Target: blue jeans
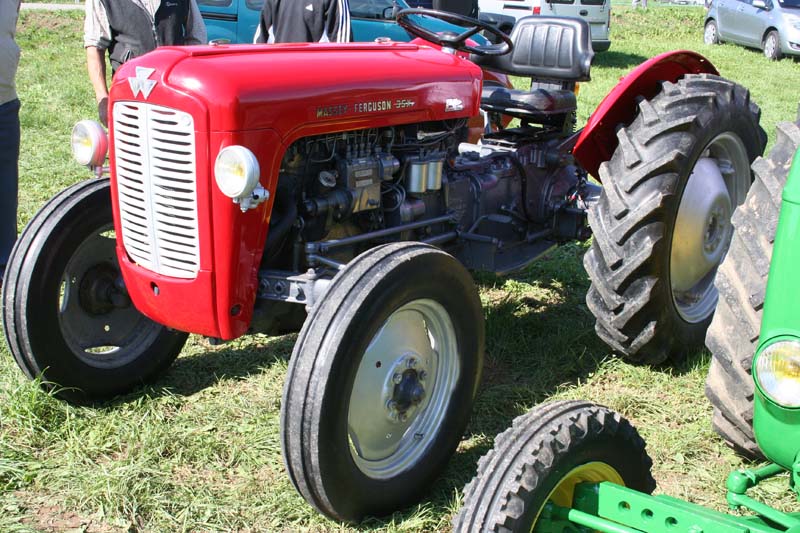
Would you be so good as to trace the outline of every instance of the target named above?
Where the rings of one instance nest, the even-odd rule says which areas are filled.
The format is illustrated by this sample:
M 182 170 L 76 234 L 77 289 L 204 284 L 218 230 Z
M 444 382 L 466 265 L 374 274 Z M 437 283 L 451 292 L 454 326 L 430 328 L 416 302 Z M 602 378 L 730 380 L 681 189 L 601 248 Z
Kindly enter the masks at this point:
M 4 271 L 12 248 L 17 236 L 17 206 L 18 184 L 18 164 L 20 144 L 20 126 L 19 115 L 20 103 L 17 99 L 10 102 L 0 105 L 0 276 Z

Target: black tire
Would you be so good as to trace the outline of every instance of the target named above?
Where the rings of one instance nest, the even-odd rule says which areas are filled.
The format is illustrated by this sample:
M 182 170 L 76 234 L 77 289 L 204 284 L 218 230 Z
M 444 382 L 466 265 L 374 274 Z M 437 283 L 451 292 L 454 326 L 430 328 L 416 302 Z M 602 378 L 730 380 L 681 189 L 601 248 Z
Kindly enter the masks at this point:
M 355 258 L 334 279 L 323 300 L 312 309 L 295 345 L 285 386 L 281 414 L 282 451 L 287 470 L 296 489 L 313 506 L 328 517 L 343 521 L 358 521 L 367 515 L 385 515 L 418 500 L 445 466 L 458 444 L 468 421 L 482 370 L 484 350 L 483 312 L 471 276 L 453 257 L 433 247 L 417 243 L 397 243 L 374 248 Z M 390 368 L 397 353 L 387 353 L 384 362 L 370 363 L 367 347 L 398 310 L 423 299 L 434 301 L 443 308 L 453 325 L 459 371 L 450 388 L 449 401 L 438 412 L 421 407 L 412 423 L 416 424 L 437 412 L 441 422 L 420 438 L 423 444 L 413 462 L 384 476 L 372 473 L 364 463 L 359 464 L 349 427 L 352 391 L 356 388 L 356 376 L 363 360 L 365 368 L 382 368 L 376 375 Z M 364 403 L 382 408 L 382 399 L 369 397 Z M 433 388 L 425 391 L 431 402 L 442 393 Z M 398 449 L 416 449 L 404 442 Z M 387 424 L 378 412 L 377 423 Z M 393 460 L 394 450 L 386 456 Z M 410 427 L 401 434 L 410 435 Z
M 773 30 L 767 34 L 764 40 L 763 47 L 764 55 L 769 59 L 775 61 L 780 60 L 783 56 L 781 48 L 779 32 Z
M 595 237 L 583 262 L 592 282 L 585 301 L 596 318 L 596 332 L 613 350 L 634 362 L 657 364 L 671 357 L 676 360 L 702 345 L 716 300 L 713 284 L 713 272 L 730 238 L 730 210 L 743 201 L 752 179 L 749 165 L 764 149 L 767 136 L 759 124 L 760 110 L 751 100 L 747 89 L 723 78 L 709 75 L 689 75 L 675 83 L 665 83 L 654 99 L 640 101 L 638 114 L 632 124 L 617 131 L 619 145 L 611 159 L 600 166 L 600 177 L 604 187 L 599 201 L 589 210 L 589 221 Z M 697 284 L 703 296 L 698 303 L 684 304 L 672 285 L 671 254 L 679 210 L 691 174 L 702 157 L 720 164 L 713 150 L 729 149 L 736 162 L 734 174 L 722 185 L 735 189 L 724 216 L 716 217 L 720 237 L 715 245 L 716 262 Z
M 716 21 L 711 19 L 706 22 L 704 29 L 704 43 L 707 45 L 716 45 L 720 43 L 718 28 Z
M 744 204 L 737 209 L 733 218 L 735 231 L 728 254 L 718 270 L 715 284 L 721 297 L 707 334 L 706 345 L 713 355 L 706 383 L 706 394 L 713 407 L 712 426 L 739 453 L 752 458 L 762 456 L 752 431 L 754 383 L 751 374 L 752 359 L 757 346 L 769 267 L 781 203 L 781 195 L 795 153 L 800 145 L 800 125 L 782 122 L 777 128 L 777 141 L 768 157 L 758 159 L 753 165 L 755 180 Z
M 496 438 L 494 448 L 478 462 L 478 473 L 465 488 L 463 507 L 454 520 L 454 532 L 459 533 L 512 533 L 532 531 L 541 510 L 558 484 L 582 465 L 598 463 L 612 467 L 627 487 L 648 494 L 654 490 L 656 484 L 651 474 L 652 461 L 645 450 L 645 442 L 625 418 L 605 407 L 582 401 L 560 401 L 542 405 L 515 419 L 512 426 Z M 601 471 L 600 480 L 616 481 L 603 477 Z
M 113 238 L 103 232 L 113 230 L 109 179 L 95 179 L 76 184 L 55 196 L 33 217 L 20 236 L 10 256 L 3 285 L 3 319 L 5 338 L 18 365 L 30 379 L 41 376 L 43 387 L 63 399 L 79 403 L 107 398 L 127 392 L 158 374 L 172 363 L 183 347 L 188 334 L 170 330 L 151 321 L 136 311 L 121 286 Z M 93 335 L 92 339 L 105 344 L 94 344 L 95 349 L 104 346 L 112 351 L 105 354 L 91 352 L 90 338 L 80 338 L 81 332 Z M 121 330 L 124 343 L 111 343 Z M 85 331 L 72 327 L 84 320 Z M 111 293 L 117 301 L 112 306 Z

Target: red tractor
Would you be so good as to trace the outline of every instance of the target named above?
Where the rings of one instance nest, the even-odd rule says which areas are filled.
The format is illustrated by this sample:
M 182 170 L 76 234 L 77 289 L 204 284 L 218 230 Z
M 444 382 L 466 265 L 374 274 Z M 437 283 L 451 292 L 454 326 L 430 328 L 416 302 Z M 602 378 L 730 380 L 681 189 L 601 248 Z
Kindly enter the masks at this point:
M 21 369 L 70 401 L 91 401 L 124 393 L 164 371 L 179 354 L 189 332 L 224 341 L 253 332 L 277 333 L 300 330 L 289 367 L 282 405 L 282 448 L 288 473 L 302 497 L 326 515 L 343 521 L 387 513 L 418 499 L 455 450 L 468 421 L 480 379 L 484 353 L 484 316 L 470 270 L 505 274 L 521 269 L 559 244 L 595 238 L 584 261 L 593 283 L 586 302 L 597 318 L 597 333 L 615 350 L 637 361 L 660 362 L 701 344 L 718 296 L 711 280 L 731 238 L 730 214 L 744 199 L 752 179 L 750 164 L 763 150 L 766 138 L 747 89 L 722 78 L 707 60 L 692 52 L 667 53 L 639 65 L 608 95 L 582 131 L 575 132 L 577 85 L 589 80 L 593 55 L 588 24 L 578 19 L 535 17 L 519 20 L 510 37 L 475 19 L 434 11 L 405 10 L 397 18 L 418 40 L 412 42 L 163 48 L 127 64 L 117 72 L 110 93 L 110 136 L 94 123 L 81 122 L 72 133 L 76 157 L 99 175 L 57 195 L 33 218 L 21 236 L 5 274 L 3 315 L 7 340 Z M 531 90 L 513 90 L 483 83 L 482 68 L 532 80 Z M 433 34 L 417 24 L 422 15 L 465 26 L 461 34 Z M 468 142 L 468 120 L 483 115 L 485 132 L 479 142 Z M 481 46 L 469 41 L 479 30 L 495 34 L 501 44 Z M 110 179 L 102 176 L 108 148 Z M 520 121 L 507 129 L 508 116 Z

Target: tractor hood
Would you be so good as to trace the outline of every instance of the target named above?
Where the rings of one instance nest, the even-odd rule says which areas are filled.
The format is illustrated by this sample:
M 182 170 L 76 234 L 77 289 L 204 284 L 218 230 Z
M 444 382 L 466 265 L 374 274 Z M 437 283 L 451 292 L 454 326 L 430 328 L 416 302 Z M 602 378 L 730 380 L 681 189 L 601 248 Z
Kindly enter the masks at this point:
M 466 117 L 479 113 L 482 74 L 479 67 L 464 59 L 423 45 L 391 42 L 384 43 L 245 45 L 179 47 L 163 47 L 127 63 L 116 73 L 111 94 L 112 101 L 132 100 L 185 110 L 195 115 L 195 129 L 220 132 L 271 128 L 286 140 L 296 128 L 328 130 L 326 125 L 347 123 L 347 129 Z

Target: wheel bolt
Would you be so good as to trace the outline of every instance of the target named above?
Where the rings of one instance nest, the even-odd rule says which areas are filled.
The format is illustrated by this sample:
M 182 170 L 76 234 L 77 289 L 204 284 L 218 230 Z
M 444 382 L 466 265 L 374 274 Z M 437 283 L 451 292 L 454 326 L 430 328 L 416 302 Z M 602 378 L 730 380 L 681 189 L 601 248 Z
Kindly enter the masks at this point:
M 389 400 L 387 404 L 387 408 L 392 412 L 396 412 L 397 408 L 397 402 L 394 400 Z
M 395 373 L 393 377 L 393 381 L 395 384 L 399 384 L 402 382 L 403 376 L 399 373 Z
M 417 360 L 414 358 L 410 358 L 407 364 L 408 368 L 412 368 L 416 367 L 417 364 Z
M 422 381 L 427 377 L 427 373 L 423 370 L 424 371 L 420 371 L 418 375 L 419 380 Z
M 408 415 L 405 413 L 404 413 L 400 415 L 400 421 L 402 422 L 406 422 L 408 419 Z

